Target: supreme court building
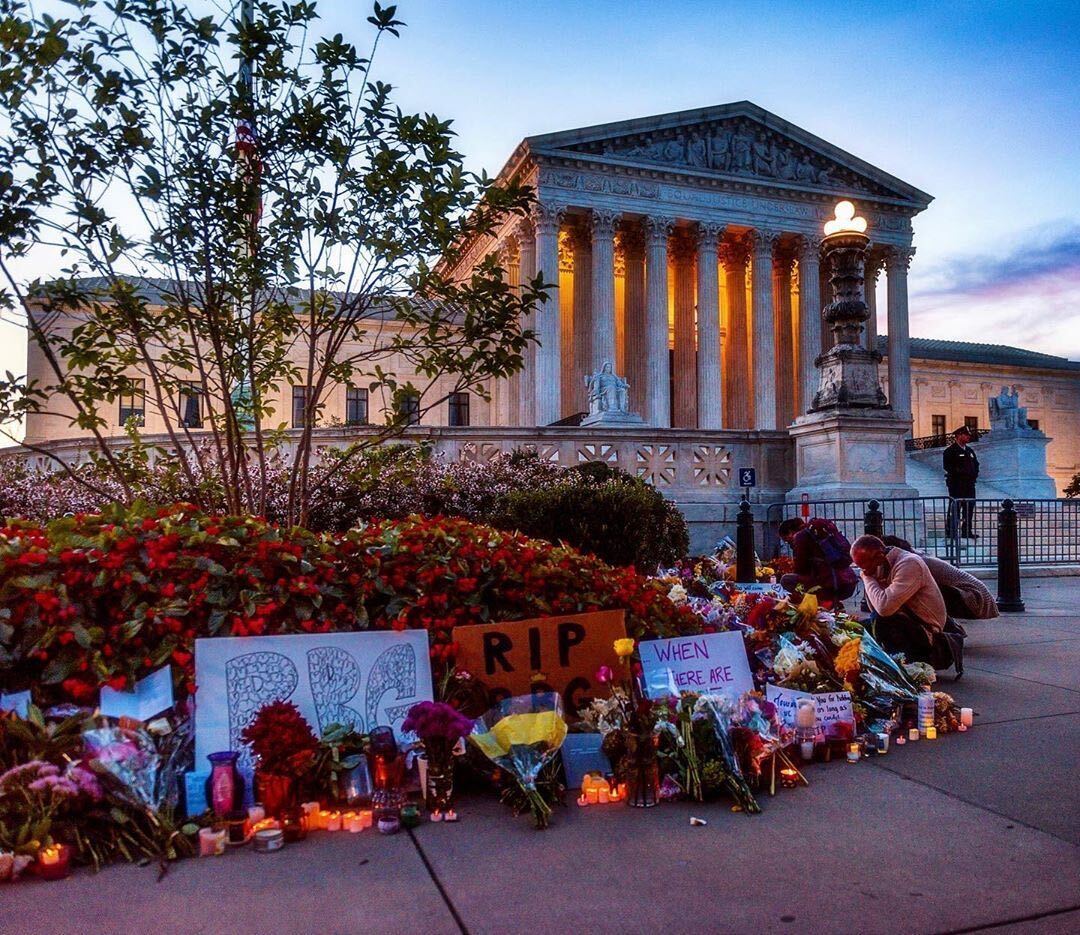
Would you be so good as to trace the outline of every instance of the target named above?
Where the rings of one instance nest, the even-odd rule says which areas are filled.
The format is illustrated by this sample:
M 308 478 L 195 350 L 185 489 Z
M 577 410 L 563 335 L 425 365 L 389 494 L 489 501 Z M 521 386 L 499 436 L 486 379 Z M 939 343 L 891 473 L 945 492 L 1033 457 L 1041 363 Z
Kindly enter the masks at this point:
M 531 217 L 509 219 L 495 235 L 468 244 L 452 273 L 465 278 L 482 258 L 496 252 L 512 283 L 540 275 L 551 287 L 548 300 L 525 325 L 538 334 L 520 373 L 490 386 L 490 400 L 448 390 L 445 411 L 432 410 L 406 432 L 406 440 L 426 441 L 446 457 L 482 461 L 522 446 L 559 465 L 601 460 L 642 477 L 679 502 L 701 548 L 716 531 L 730 530 L 741 467 L 756 468 L 755 502 L 784 500 L 803 473 L 789 427 L 810 409 L 820 376 L 815 361 L 832 343 L 821 309 L 831 299 L 820 252 L 824 226 L 840 200 L 850 200 L 868 223 L 866 347 L 881 354 L 880 382 L 892 414 L 917 436 L 939 435 L 962 422 L 985 424 L 987 400 L 1005 384 L 1019 384 L 1031 417 L 1048 434 L 1047 466 L 1060 492 L 1080 467 L 1080 363 L 1020 349 L 948 342 L 911 341 L 908 322 L 908 270 L 914 256 L 912 221 L 932 200 L 930 195 L 749 102 L 736 103 L 530 137 L 517 146 L 499 176 L 533 185 L 538 201 Z M 380 403 L 361 388 L 341 386 L 327 390 L 317 445 L 344 444 L 381 418 Z M 869 490 L 884 469 L 904 478 L 906 457 L 902 434 L 885 447 L 840 446 L 845 472 Z M 641 420 L 591 424 L 586 378 L 607 365 L 629 383 L 627 409 Z M 90 447 L 61 410 L 28 416 L 25 437 L 77 461 Z M 119 439 L 126 416 L 138 415 L 150 440 L 164 425 L 151 400 L 131 398 L 113 420 Z M 276 410 L 287 418 L 302 387 L 282 386 Z M 916 480 L 908 469 L 909 495 L 933 496 L 925 466 Z M 30 344 L 28 378 L 45 369 L 40 351 Z M 400 360 L 400 379 L 412 376 Z

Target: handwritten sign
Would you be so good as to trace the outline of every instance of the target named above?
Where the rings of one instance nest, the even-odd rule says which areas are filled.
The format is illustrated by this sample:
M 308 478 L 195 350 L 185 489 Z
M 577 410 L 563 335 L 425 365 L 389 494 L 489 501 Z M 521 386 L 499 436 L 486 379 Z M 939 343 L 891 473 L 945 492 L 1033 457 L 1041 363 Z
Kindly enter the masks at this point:
M 392 726 L 400 737 L 400 726 L 412 704 L 433 698 L 427 632 L 413 630 L 400 632 L 377 631 L 280 636 L 197 639 L 195 645 L 196 681 L 196 768 L 206 767 L 208 754 L 222 750 L 239 750 L 241 770 L 250 772 L 250 754 L 241 741 L 241 733 L 265 704 L 285 700 L 295 704 L 318 736 L 331 724 L 347 724 L 364 733 L 377 726 Z
M 618 610 L 487 624 L 467 625 L 454 628 L 452 638 L 459 646 L 456 666 L 469 672 L 492 690 L 495 698 L 527 694 L 537 691 L 561 692 L 565 713 L 571 717 L 593 697 L 596 673 L 601 664 L 616 669 L 618 662 L 613 646 L 615 640 L 626 637 L 624 611 Z
M 171 708 L 174 702 L 171 667 L 167 665 L 135 683 L 134 691 L 119 691 L 106 686 L 101 687 L 99 709 L 101 714 L 112 717 L 129 717 L 142 722 L 148 721 L 156 715 Z
M 766 700 L 776 705 L 782 722 L 790 726 L 795 726 L 795 712 L 800 699 L 813 699 L 815 703 L 818 731 L 826 731 L 829 725 L 841 722 L 854 722 L 854 717 L 850 692 L 812 693 L 783 688 L 769 683 L 766 687 Z
M 764 594 L 779 597 L 784 597 L 787 593 L 783 587 L 778 584 L 768 583 L 740 583 L 733 585 L 736 591 L 749 594 Z
M 713 693 L 726 693 L 735 698 L 754 687 L 742 637 L 738 632 L 718 633 L 641 642 L 639 648 L 648 697 L 655 699 L 678 695 L 684 692 Z

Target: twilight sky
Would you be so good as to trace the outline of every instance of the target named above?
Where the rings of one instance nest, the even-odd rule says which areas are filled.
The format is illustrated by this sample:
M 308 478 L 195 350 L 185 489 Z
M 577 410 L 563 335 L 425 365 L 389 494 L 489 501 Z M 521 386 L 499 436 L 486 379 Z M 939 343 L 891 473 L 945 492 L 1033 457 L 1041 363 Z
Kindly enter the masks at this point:
M 496 173 L 519 140 L 527 135 L 747 99 L 936 196 L 930 208 L 915 220 L 917 253 L 910 276 L 912 335 L 1017 345 L 1080 358 L 1080 18 L 1075 0 L 967 0 L 844 2 L 820 0 L 518 0 L 401 0 L 397 14 L 408 24 L 400 39 L 388 38 L 380 47 L 375 72 L 396 87 L 400 106 L 452 118 L 471 167 Z M 366 50 L 370 40 L 367 0 L 320 0 L 325 35 L 340 32 Z M 25 371 L 25 336 L 8 324 L 0 326 L 0 370 Z

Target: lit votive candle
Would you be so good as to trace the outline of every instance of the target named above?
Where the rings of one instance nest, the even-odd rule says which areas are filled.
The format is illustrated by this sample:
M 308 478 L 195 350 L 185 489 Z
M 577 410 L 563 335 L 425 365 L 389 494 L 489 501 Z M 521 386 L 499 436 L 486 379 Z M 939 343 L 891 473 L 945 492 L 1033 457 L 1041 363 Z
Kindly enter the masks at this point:
M 361 827 L 364 829 L 372 828 L 374 821 L 374 813 L 373 809 L 362 809 L 357 813 L 361 821 Z
M 889 733 L 878 733 L 875 739 L 876 747 L 878 754 L 887 754 L 889 747 Z
M 926 730 L 926 739 L 931 740 L 937 739 L 937 729 L 933 726 L 929 726 Z
M 587 807 L 589 804 L 587 793 L 583 792 L 576 800 L 579 807 Z
M 335 832 L 342 830 L 342 818 L 340 813 L 336 811 L 332 811 L 328 813 L 326 831 Z
M 860 745 L 857 743 L 849 743 L 847 747 L 847 762 L 852 763 L 857 763 L 860 758 Z
M 618 787 L 618 796 L 621 801 L 626 801 L 628 797 L 628 787 L 626 783 L 620 783 Z
M 37 873 L 40 878 L 46 880 L 58 880 L 67 877 L 70 872 L 70 859 L 71 851 L 68 846 L 54 844 L 39 850 L 37 857 Z
M 586 791 L 586 797 L 589 805 L 594 805 L 599 803 L 599 790 L 590 786 Z
M 262 821 L 266 818 L 266 813 L 264 807 L 260 805 L 254 805 L 248 808 L 248 818 L 252 825 Z
M 223 829 L 219 831 L 212 828 L 201 828 L 199 832 L 199 857 L 219 856 L 225 853 L 227 836 L 227 832 Z
M 960 722 L 963 727 L 968 728 L 973 727 L 973 709 L 969 707 L 961 708 L 960 717 Z
M 328 829 L 328 825 L 331 814 L 331 810 L 321 810 L 316 814 L 314 828 L 324 830 Z
M 903 745 L 907 742 L 905 735 L 901 731 L 897 736 L 895 741 L 898 746 Z
M 798 783 L 798 771 L 790 767 L 786 767 L 780 770 L 781 782 L 782 788 L 795 788 Z
M 318 827 L 318 820 L 317 816 L 320 811 L 320 803 L 316 801 L 310 801 L 302 804 L 301 807 L 302 814 L 306 817 L 309 829 L 314 829 Z
M 608 789 L 603 787 L 598 790 L 598 804 L 608 804 L 610 800 L 610 794 Z
M 343 820 L 346 830 L 352 833 L 357 833 L 363 830 L 363 825 L 362 820 L 359 814 L 354 812 L 348 812 L 343 816 Z
M 918 728 L 910 728 L 908 734 L 908 740 L 913 742 L 919 740 L 920 734 Z

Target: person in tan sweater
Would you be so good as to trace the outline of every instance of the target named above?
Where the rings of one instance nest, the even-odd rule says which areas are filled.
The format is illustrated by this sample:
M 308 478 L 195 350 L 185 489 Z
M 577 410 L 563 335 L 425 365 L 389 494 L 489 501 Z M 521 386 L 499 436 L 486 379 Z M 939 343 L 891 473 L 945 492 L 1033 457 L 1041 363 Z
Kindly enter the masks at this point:
M 938 635 L 943 632 L 948 617 L 943 597 L 926 564 L 918 554 L 887 546 L 875 536 L 861 536 L 851 547 L 852 560 L 860 569 L 867 601 L 875 616 L 874 628 L 880 643 L 891 653 L 904 653 L 908 661 L 934 662 L 933 648 Z
M 950 617 L 968 620 L 987 620 L 999 617 L 999 611 L 992 595 L 983 583 L 972 575 L 935 556 L 918 553 L 928 568 L 944 599 L 947 612 Z M 906 552 L 916 552 L 911 544 L 898 536 L 885 536 L 882 540 L 886 546 L 899 548 Z

